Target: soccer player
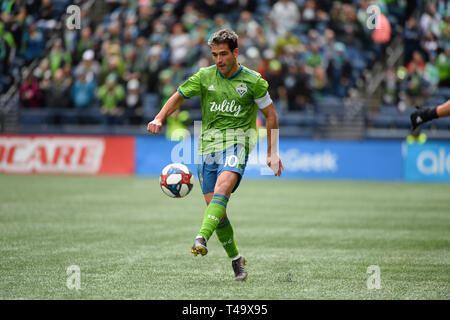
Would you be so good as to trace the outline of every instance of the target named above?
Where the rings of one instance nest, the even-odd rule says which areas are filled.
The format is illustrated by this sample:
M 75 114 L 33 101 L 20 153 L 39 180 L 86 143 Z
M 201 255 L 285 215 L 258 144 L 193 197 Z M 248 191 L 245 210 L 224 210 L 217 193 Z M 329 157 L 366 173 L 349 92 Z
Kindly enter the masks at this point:
M 208 42 L 214 62 L 212 66 L 201 69 L 182 84 L 166 103 L 153 121 L 149 122 L 147 129 L 150 133 L 157 134 L 160 130 L 165 119 L 181 106 L 183 101 L 194 96 L 201 96 L 202 120 L 202 131 L 200 137 L 199 150 L 200 162 L 197 167 L 199 181 L 207 206 L 201 228 L 190 251 L 196 256 L 208 254 L 207 243 L 214 231 L 231 261 L 236 280 L 243 281 L 247 279 L 248 273 L 245 268 L 246 260 L 240 253 L 235 241 L 233 227 L 226 213 L 226 207 L 232 193 L 237 189 L 245 169 L 249 154 L 256 143 L 256 119 L 258 107 L 264 115 L 266 122 L 268 144 L 267 157 L 267 164 L 272 170 L 275 176 L 280 176 L 284 167 L 277 153 L 278 131 L 278 120 L 275 108 L 268 92 L 268 83 L 256 72 L 238 63 L 238 36 L 232 30 L 224 29 L 215 33 Z
M 414 130 L 421 124 L 432 120 L 441 117 L 445 117 L 450 116 L 450 99 L 448 101 L 436 107 L 432 108 L 420 107 L 415 107 L 418 109 L 410 115 L 410 118 L 412 126 L 412 130 Z

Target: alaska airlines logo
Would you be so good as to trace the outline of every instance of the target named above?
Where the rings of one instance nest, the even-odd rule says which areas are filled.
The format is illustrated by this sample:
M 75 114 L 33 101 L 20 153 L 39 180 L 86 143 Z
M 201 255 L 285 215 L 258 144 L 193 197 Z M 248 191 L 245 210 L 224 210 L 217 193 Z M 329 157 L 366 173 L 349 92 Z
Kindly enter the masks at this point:
M 238 116 L 240 112 L 241 108 L 241 106 L 236 104 L 235 100 L 230 101 L 229 103 L 226 99 L 221 102 L 223 103 L 218 104 L 215 102 L 210 102 L 211 108 L 210 106 L 210 111 L 213 112 L 219 111 L 224 112 L 229 112 L 234 114 L 234 116 Z

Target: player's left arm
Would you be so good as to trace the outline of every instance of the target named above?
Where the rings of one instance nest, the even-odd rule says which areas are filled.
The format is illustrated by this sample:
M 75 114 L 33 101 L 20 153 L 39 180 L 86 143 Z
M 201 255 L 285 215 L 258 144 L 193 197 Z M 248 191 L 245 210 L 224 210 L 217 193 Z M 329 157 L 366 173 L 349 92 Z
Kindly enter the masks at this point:
M 267 135 L 268 142 L 267 159 L 267 164 L 274 172 L 275 176 L 280 176 L 282 171 L 284 168 L 281 160 L 277 152 L 278 148 L 279 129 L 278 124 L 278 119 L 276 111 L 272 102 L 266 108 L 260 109 L 264 116 L 266 121 Z

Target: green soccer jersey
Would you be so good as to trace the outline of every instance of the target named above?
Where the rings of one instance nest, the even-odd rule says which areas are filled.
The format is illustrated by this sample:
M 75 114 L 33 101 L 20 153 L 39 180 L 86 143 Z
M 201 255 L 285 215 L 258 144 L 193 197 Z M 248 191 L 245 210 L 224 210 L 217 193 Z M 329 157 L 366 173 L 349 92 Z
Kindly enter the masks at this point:
M 214 65 L 206 68 L 202 68 L 179 87 L 178 92 L 186 99 L 196 96 L 201 96 L 202 120 L 202 130 L 199 140 L 199 154 L 206 154 L 223 150 L 236 143 L 244 143 L 250 152 L 256 144 L 256 124 L 257 108 L 262 109 L 270 105 L 272 101 L 268 93 L 268 82 L 262 78 L 260 74 L 241 65 L 238 71 L 229 78 L 224 78 L 217 67 Z

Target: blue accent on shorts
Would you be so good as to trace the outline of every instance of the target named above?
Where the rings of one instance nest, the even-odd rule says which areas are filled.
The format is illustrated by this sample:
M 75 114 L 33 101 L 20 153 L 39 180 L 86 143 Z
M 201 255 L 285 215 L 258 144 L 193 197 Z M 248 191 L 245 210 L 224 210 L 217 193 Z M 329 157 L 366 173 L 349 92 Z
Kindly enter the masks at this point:
M 243 176 L 248 159 L 248 148 L 247 150 L 243 144 L 235 144 L 225 150 L 204 155 L 200 155 L 200 164 L 197 165 L 197 170 L 200 184 L 203 194 L 214 192 L 215 185 L 218 177 L 223 171 L 229 171 L 239 173 L 239 178 L 232 192 L 234 192 L 238 187 Z

